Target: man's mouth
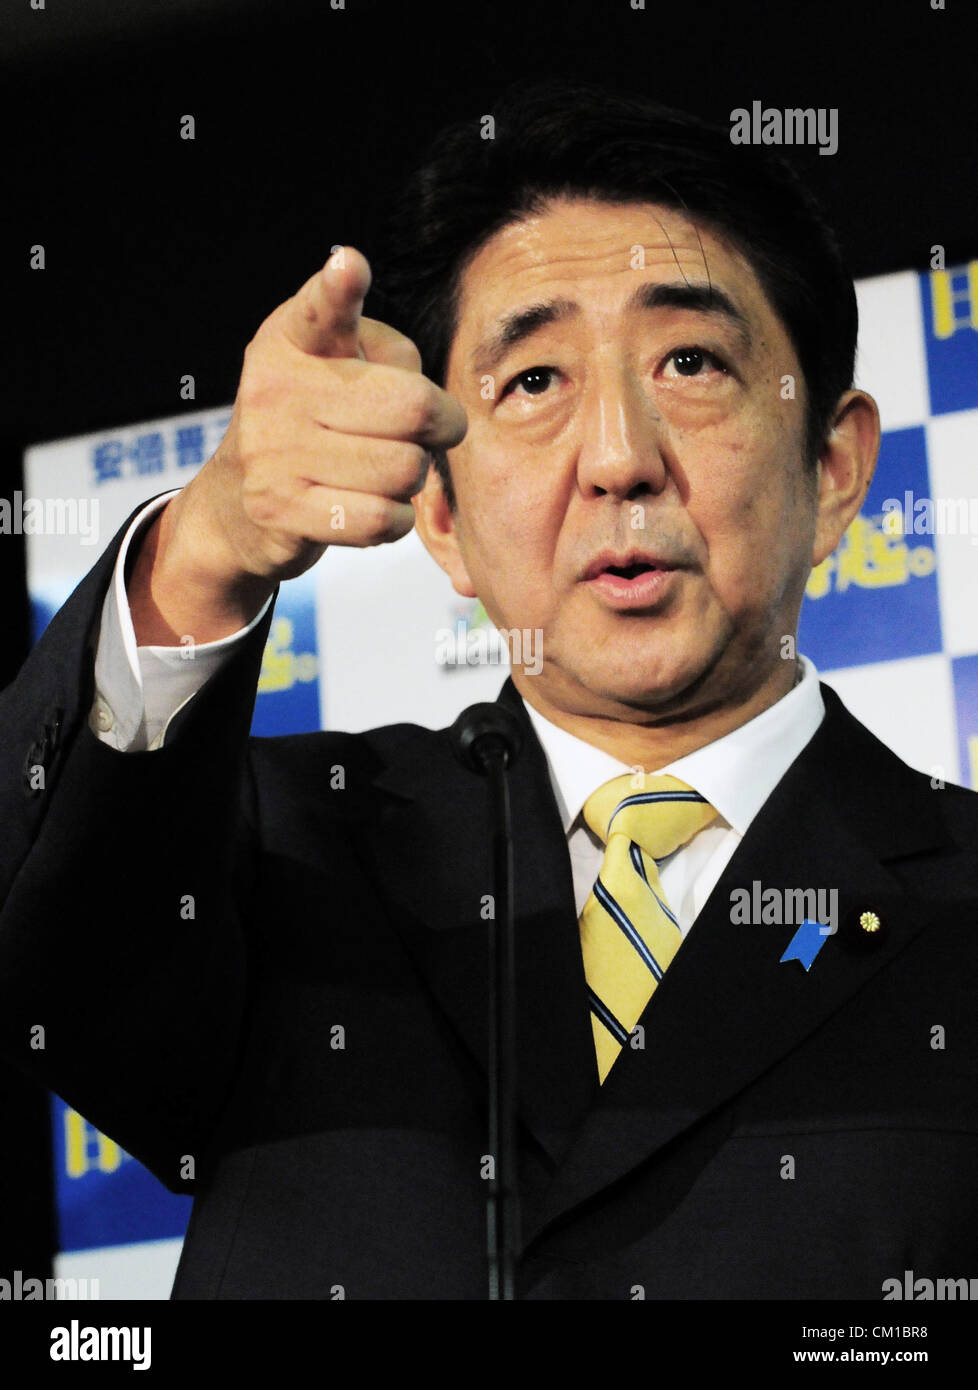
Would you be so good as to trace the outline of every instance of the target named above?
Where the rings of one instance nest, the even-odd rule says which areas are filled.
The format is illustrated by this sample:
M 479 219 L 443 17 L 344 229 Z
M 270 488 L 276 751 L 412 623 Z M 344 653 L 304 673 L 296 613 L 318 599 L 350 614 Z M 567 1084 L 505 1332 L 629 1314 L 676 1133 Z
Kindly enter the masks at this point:
M 631 552 L 624 554 L 605 552 L 595 558 L 583 573 L 582 578 L 608 605 L 617 609 L 650 609 L 661 603 L 673 586 L 677 573 L 677 566 L 663 557 L 651 554 Z
M 611 552 L 602 552 L 589 564 L 581 578 L 586 581 L 595 579 L 604 573 L 623 579 L 631 580 L 651 571 L 672 571 L 676 566 L 663 557 L 651 554 L 631 551 L 626 554 L 615 554 Z
M 643 563 L 635 563 L 623 566 L 612 565 L 607 567 L 602 572 L 620 576 L 627 579 L 632 579 L 643 573 L 649 572 L 661 567 Z

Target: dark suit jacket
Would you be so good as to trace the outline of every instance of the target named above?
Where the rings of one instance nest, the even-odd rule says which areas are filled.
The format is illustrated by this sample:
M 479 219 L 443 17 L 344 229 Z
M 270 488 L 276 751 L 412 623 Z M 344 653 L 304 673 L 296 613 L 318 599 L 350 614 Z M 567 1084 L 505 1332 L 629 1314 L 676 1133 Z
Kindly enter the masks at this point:
M 162 751 L 123 755 L 97 741 L 85 723 L 92 696 L 91 644 L 121 531 L 2 697 L 0 1035 L 8 1059 L 43 1081 L 195 1205 L 173 1293 L 178 1298 L 394 1298 L 484 1298 L 487 927 L 479 908 L 491 885 L 485 783 L 455 763 L 445 734 L 413 726 L 249 740 L 247 731 L 265 631 L 260 629 L 177 717 Z M 597 1083 L 568 854 L 543 755 L 512 684 L 499 694 L 525 722 L 526 748 L 512 775 L 517 926 L 520 1163 L 524 1245 L 518 1289 L 528 1299 L 880 1298 L 885 1278 L 978 1276 L 977 796 L 910 771 L 824 690 L 826 721 L 764 805 L 644 1013 L 645 1050 L 625 1050 L 602 1088 Z M 808 971 L 780 959 L 795 926 L 731 924 L 731 891 L 762 886 L 838 889 L 841 923 Z M 853 918 L 868 908 L 883 926 L 871 936 Z M 46 785 L 32 792 L 29 768 L 41 766 Z

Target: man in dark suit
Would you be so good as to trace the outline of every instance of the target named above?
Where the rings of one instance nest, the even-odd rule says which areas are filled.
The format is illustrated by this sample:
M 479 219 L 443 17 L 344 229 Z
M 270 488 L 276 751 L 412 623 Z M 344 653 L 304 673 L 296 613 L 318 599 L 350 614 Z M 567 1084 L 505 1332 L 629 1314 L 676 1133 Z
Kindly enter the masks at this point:
M 808 201 L 780 169 L 709 131 L 641 104 L 546 93 L 508 111 L 491 143 L 456 130 L 442 142 L 404 206 L 416 225 L 399 288 L 423 349 L 361 313 L 370 268 L 347 247 L 263 324 L 248 350 L 231 426 L 217 453 L 185 489 L 135 513 L 52 624 L 3 702 L 4 905 L 0 925 L 3 1048 L 195 1204 L 173 1296 L 184 1298 L 479 1298 L 484 1296 L 487 902 L 492 886 L 484 784 L 456 761 L 447 734 L 410 726 L 248 741 L 251 705 L 275 589 L 336 544 L 367 546 L 418 530 L 461 594 L 479 594 L 498 629 L 528 634 L 499 697 L 522 725 L 524 750 L 513 768 L 522 1247 L 517 1286 L 522 1298 L 882 1298 L 888 1278 L 970 1276 L 978 1264 L 978 1043 L 973 1006 L 978 798 L 913 773 L 852 718 L 793 647 L 806 574 L 837 545 L 867 491 L 879 438 L 874 402 L 851 386 L 856 324 L 853 289 Z M 162 652 L 190 636 L 197 652 L 192 679 Z

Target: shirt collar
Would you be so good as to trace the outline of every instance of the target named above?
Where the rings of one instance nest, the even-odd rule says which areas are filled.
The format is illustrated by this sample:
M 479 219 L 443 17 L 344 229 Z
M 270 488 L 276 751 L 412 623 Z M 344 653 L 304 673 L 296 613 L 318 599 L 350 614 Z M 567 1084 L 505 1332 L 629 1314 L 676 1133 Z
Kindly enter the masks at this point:
M 699 791 L 733 829 L 742 835 L 767 798 L 819 727 L 825 713 L 817 672 L 812 662 L 802 655 L 802 678 L 790 692 L 744 725 L 656 771 L 674 775 Z M 526 709 L 544 751 L 565 833 L 569 833 L 589 795 L 604 782 L 635 769 L 552 723 L 524 701 Z

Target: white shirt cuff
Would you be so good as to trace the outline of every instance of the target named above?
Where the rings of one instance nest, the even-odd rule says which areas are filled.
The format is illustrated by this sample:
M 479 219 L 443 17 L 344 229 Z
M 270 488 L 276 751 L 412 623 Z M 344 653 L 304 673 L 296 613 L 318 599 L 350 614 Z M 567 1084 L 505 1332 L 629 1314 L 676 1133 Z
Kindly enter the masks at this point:
M 161 748 L 170 721 L 218 669 L 242 640 L 261 622 L 275 596 L 270 596 L 254 619 L 244 628 L 217 641 L 195 644 L 189 637 L 178 646 L 137 646 L 125 585 L 125 567 L 130 544 L 137 533 L 181 490 L 177 489 L 154 499 L 135 517 L 124 538 L 104 602 L 95 661 L 95 698 L 88 724 L 99 739 L 120 751 L 143 751 Z

